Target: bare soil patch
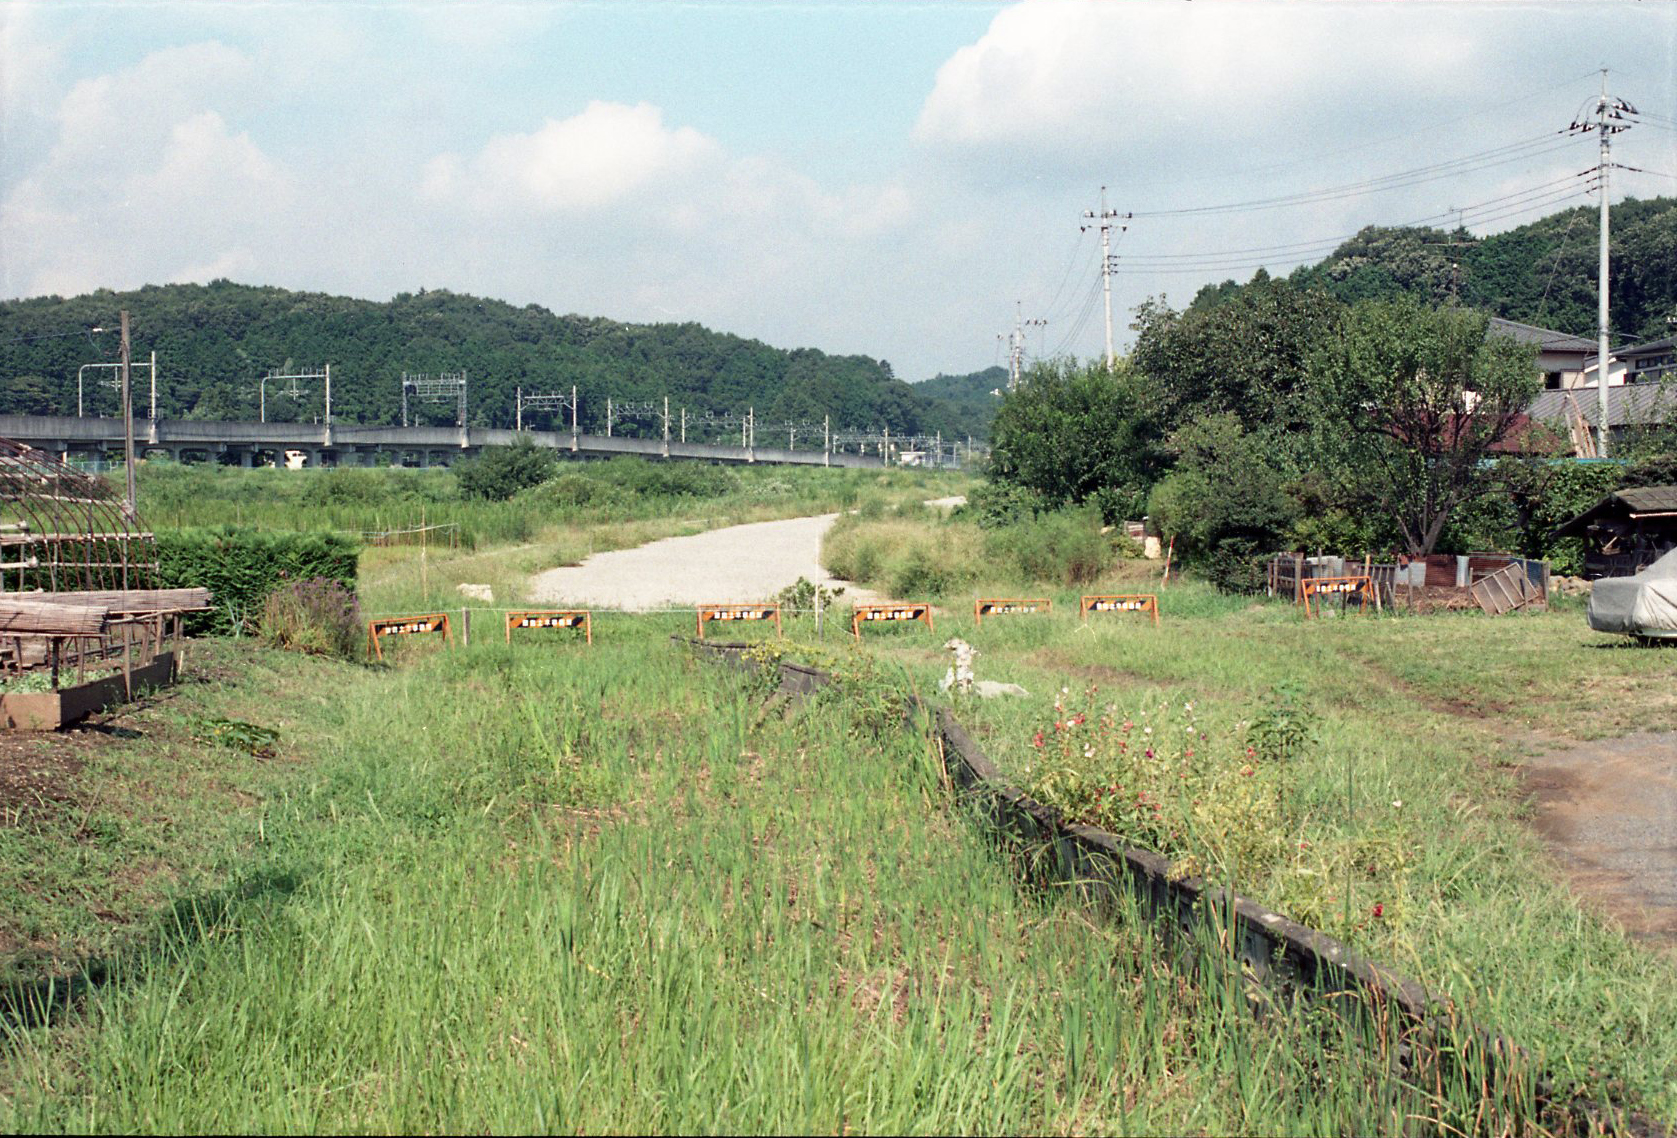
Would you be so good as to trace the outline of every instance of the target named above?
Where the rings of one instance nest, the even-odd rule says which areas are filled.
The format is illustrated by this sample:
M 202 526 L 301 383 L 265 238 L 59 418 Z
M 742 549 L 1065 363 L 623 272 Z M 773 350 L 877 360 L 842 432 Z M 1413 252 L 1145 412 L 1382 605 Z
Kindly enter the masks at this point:
M 1677 950 L 1677 733 L 1645 733 L 1569 746 L 1521 762 L 1521 779 L 1534 810 L 1534 826 L 1556 852 L 1576 891 L 1611 915 L 1631 936 L 1670 951 Z

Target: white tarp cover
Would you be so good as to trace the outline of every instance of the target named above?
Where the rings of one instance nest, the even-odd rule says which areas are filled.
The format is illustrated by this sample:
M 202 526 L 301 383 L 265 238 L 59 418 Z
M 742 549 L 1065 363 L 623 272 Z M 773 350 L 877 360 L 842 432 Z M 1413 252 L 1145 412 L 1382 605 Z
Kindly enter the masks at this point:
M 1641 572 L 1629 578 L 1604 578 L 1594 582 L 1588 609 L 1588 622 L 1591 628 L 1599 631 L 1658 637 L 1677 637 L 1677 549 L 1668 552 Z

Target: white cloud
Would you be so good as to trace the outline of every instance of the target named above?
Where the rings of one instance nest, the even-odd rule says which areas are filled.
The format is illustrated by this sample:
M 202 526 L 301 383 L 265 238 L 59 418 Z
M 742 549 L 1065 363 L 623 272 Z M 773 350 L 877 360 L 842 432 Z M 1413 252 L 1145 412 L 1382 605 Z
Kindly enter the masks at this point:
M 584 211 L 611 205 L 655 183 L 676 179 L 720 157 L 720 147 L 711 139 L 691 127 L 665 128 L 659 108 L 644 103 L 635 106 L 595 101 L 578 114 L 564 120 L 549 120 L 534 132 L 494 137 L 470 160 L 446 154 L 429 163 L 421 187 L 422 196 L 434 201 L 459 201 L 478 209 L 497 210 Z
M 1382 101 L 1390 90 L 1423 91 L 1443 85 L 1466 66 L 1477 48 L 1456 19 L 1417 20 L 1409 13 L 1383 11 L 1403 5 L 1087 3 L 1076 0 L 1028 0 L 999 13 L 981 39 L 956 51 L 941 67 L 915 125 L 915 139 L 934 150 L 987 163 L 1042 163 L 1112 169 L 1132 168 L 1139 151 L 1178 167 L 1207 157 L 1227 165 L 1230 138 L 1284 139 L 1314 123 L 1365 128 L 1382 113 Z M 1223 140 L 1216 154 L 1196 155 L 1208 135 Z
M 39 163 L 23 171 L 0 205 L 0 249 L 5 253 L 0 282 L 9 295 L 132 286 L 148 280 L 182 278 L 181 265 L 220 263 L 253 232 L 286 215 L 294 200 L 289 175 L 244 132 L 230 127 L 222 110 L 246 106 L 254 89 L 255 69 L 247 56 L 221 43 L 208 42 L 161 49 L 126 69 L 78 81 L 55 109 L 56 135 Z

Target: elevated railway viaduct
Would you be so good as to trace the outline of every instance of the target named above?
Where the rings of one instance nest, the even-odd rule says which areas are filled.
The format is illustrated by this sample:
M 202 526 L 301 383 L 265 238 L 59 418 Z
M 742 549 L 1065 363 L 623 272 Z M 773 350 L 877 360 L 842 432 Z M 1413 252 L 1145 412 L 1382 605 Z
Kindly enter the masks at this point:
M 136 456 L 166 457 L 178 461 L 214 461 L 250 467 L 272 461 L 283 466 L 286 452 L 301 452 L 310 466 L 443 465 L 492 445 L 510 445 L 521 437 L 575 457 L 603 457 L 619 454 L 732 463 L 759 463 L 849 467 L 881 467 L 881 456 L 830 451 L 820 444 L 808 449 L 726 445 L 547 431 L 522 431 L 477 427 L 376 427 L 334 424 L 136 419 L 134 425 Z M 82 457 L 102 460 L 124 450 L 122 418 L 43 415 L 0 415 L 0 435 L 72 461 Z

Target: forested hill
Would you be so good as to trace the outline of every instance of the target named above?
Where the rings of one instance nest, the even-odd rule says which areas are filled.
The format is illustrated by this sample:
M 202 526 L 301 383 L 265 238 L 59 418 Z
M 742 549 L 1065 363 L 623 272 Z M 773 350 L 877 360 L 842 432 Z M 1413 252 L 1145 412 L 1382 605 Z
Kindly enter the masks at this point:
M 1505 318 L 1588 337 L 1595 334 L 1597 315 L 1598 209 L 1584 205 L 1557 213 L 1504 233 L 1478 239 L 1463 229 L 1451 233 L 1431 228 L 1367 227 L 1320 263 L 1296 269 L 1286 278 L 1300 287 L 1319 287 L 1346 302 L 1410 292 L 1440 303 L 1459 293 L 1460 302 Z M 1650 340 L 1672 335 L 1666 318 L 1677 314 L 1677 198 L 1629 200 L 1610 208 L 1610 309 L 1616 340 Z M 1231 281 L 1202 289 L 1190 307 L 1212 307 L 1244 287 Z
M 635 325 L 439 291 L 424 291 L 379 302 L 220 281 L 0 303 L 0 413 L 76 413 L 76 371 L 83 364 L 117 359 L 117 335 L 62 335 L 93 326 L 116 328 L 119 310 L 131 311 L 135 360 L 158 354 L 160 417 L 253 420 L 258 414 L 258 381 L 268 371 L 332 364 L 334 420 L 377 425 L 399 422 L 401 374 L 467 371 L 471 424 L 511 427 L 517 387 L 528 393 L 580 390 L 583 429 L 603 429 L 607 398 L 687 408 L 692 438 L 705 412 L 724 417 L 754 406 L 759 440 L 776 439 L 788 420 L 857 428 L 888 427 L 893 433 L 958 432 L 958 419 L 893 376 L 889 363 L 862 356 L 834 356 L 812 349 L 784 350 L 691 323 Z M 301 399 L 286 398 L 270 381 L 266 398 L 269 419 L 313 421 L 323 409 L 319 382 Z M 116 413 L 116 394 L 93 381 L 114 372 L 87 372 L 87 413 Z M 619 433 L 653 434 L 652 420 L 643 413 L 638 420 L 617 419 Z M 454 406 L 425 406 L 422 422 L 453 423 Z M 150 395 L 146 374 L 135 372 L 139 413 Z M 545 426 L 558 418 L 526 414 L 526 425 Z
M 1007 368 L 993 366 L 981 371 L 959 375 L 940 375 L 914 384 L 915 392 L 942 405 L 953 420 L 957 431 L 979 440 L 988 440 L 991 425 L 1000 400 L 996 392 L 1006 387 L 1008 375 Z

